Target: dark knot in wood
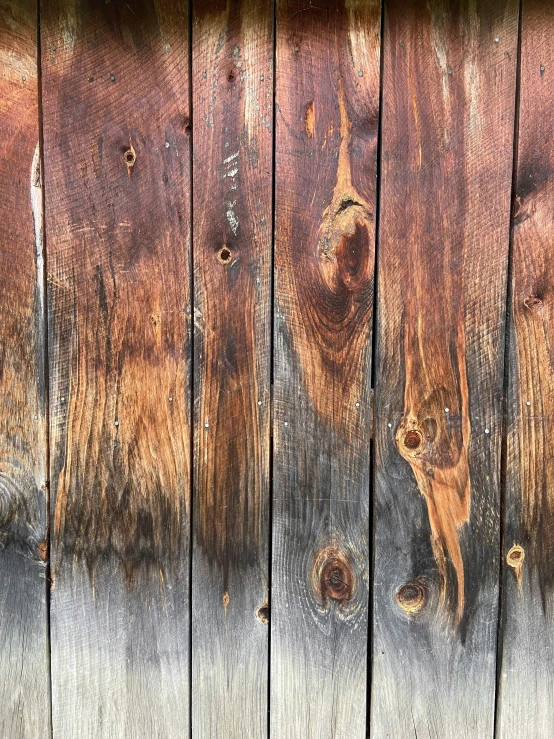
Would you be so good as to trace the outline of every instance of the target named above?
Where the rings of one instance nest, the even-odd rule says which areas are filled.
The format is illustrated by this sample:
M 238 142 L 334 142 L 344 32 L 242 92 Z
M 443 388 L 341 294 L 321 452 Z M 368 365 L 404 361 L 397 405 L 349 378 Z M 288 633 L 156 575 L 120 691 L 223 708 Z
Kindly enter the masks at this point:
M 351 600 L 355 592 L 355 577 L 351 566 L 346 555 L 336 547 L 328 547 L 319 553 L 314 564 L 313 579 L 313 585 L 320 599 L 325 602 L 329 599 L 339 602 L 347 602 Z
M 405 435 L 403 439 L 403 443 L 406 448 L 413 451 L 419 448 L 422 442 L 422 434 L 418 431 L 413 429 L 408 431 Z

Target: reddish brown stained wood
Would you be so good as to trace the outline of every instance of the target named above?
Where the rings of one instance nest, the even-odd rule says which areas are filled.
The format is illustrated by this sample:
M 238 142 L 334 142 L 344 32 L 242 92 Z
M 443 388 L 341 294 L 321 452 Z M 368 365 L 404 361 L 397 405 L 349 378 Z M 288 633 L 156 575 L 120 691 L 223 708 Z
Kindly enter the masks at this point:
M 267 733 L 269 476 L 270 406 L 273 75 L 273 2 L 202 2 L 193 2 L 194 225 L 194 425 L 195 429 L 194 480 L 192 731 L 194 737 L 264 737 Z
M 488 736 L 492 735 L 495 680 L 496 621 L 498 600 L 499 499 L 504 315 L 507 264 L 516 70 L 518 3 L 512 0 L 464 3 L 389 0 L 385 5 L 382 141 L 382 173 L 378 307 L 379 311 L 375 400 L 376 469 L 374 635 L 371 732 L 375 736 Z
M 46 425 L 44 291 L 42 221 L 42 181 L 40 157 L 37 58 L 37 4 L 32 0 L 0 2 L 0 438 L 0 735 L 17 739 L 45 736 L 49 733 L 49 678 L 46 585 L 47 518 L 46 511 L 47 448 Z
M 189 378 L 189 221 L 190 119 L 188 85 L 188 24 L 186 4 L 149 0 L 131 5 L 114 0 L 110 3 L 47 2 L 42 9 L 42 41 L 49 308 L 51 416 L 52 544 L 52 673 L 55 736 L 92 736 L 100 729 L 107 735 L 183 736 L 188 726 L 188 642 Z M 135 153 L 131 168 L 127 151 Z
M 367 627 L 369 570 L 369 461 L 371 342 L 374 267 L 376 162 L 379 94 L 380 5 L 375 2 L 297 2 L 293 0 L 279 3 L 277 13 L 275 308 L 274 468 L 271 677 L 271 737 L 366 737 Z
M 498 707 L 498 737 L 545 738 L 554 734 L 554 641 L 552 634 L 554 611 L 554 577 L 552 564 L 554 557 L 554 447 L 553 443 L 554 385 L 552 336 L 554 324 L 554 271 L 551 254 L 554 231 L 554 124 L 552 120 L 554 59 L 552 36 L 554 29 L 554 10 L 549 4 L 534 0 L 524 0 L 522 8 L 519 127 L 513 229 L 512 293 L 509 344 L 508 433 L 503 575 L 503 623 L 500 683 Z

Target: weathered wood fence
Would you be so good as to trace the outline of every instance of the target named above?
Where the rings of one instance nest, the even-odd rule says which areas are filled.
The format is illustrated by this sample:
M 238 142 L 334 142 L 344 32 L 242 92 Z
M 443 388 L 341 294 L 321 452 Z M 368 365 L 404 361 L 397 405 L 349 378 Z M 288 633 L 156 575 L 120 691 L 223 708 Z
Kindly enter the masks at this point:
M 554 4 L 540 0 L 384 0 L 242 0 L 29 0 L 0 0 L 0 738 L 14 739 L 162 738 L 223 739 L 552 738 L 554 730 Z

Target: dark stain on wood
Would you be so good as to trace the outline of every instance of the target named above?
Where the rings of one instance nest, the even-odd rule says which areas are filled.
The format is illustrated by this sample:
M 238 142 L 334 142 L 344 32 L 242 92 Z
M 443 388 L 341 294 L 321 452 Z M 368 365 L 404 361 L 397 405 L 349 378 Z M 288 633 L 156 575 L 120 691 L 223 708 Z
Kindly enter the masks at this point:
M 130 583 L 138 566 L 149 563 L 156 579 L 159 568 L 170 566 L 181 569 L 188 548 L 186 530 L 189 489 L 188 406 L 189 300 L 188 231 L 181 223 L 188 220 L 189 204 L 187 194 L 190 142 L 182 127 L 188 104 L 186 84 L 186 17 L 180 9 L 169 10 L 165 3 L 144 2 L 131 13 L 123 2 L 101 5 L 51 3 L 45 13 L 44 94 L 46 157 L 48 233 L 49 330 L 53 347 L 50 357 L 54 567 L 65 558 L 86 559 L 92 575 L 97 561 L 112 555 L 121 562 Z M 106 87 L 110 68 L 116 81 Z M 161 51 L 170 38 L 171 54 Z
M 219 2 L 216 6 L 199 3 L 195 6 L 196 54 L 194 63 L 195 143 L 194 211 L 195 215 L 195 459 L 196 471 L 195 536 L 206 557 L 224 573 L 223 587 L 227 591 L 229 568 L 256 566 L 266 547 L 268 512 L 270 327 L 271 155 L 273 104 L 271 41 L 263 37 L 270 26 L 270 3 L 256 5 Z M 216 28 L 220 32 L 214 49 Z

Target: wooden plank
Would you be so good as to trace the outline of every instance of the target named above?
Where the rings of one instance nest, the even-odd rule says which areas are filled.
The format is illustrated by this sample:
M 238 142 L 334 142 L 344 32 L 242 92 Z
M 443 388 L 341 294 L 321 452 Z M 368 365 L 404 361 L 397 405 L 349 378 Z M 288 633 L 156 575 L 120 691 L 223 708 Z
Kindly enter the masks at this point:
M 552 565 L 554 554 L 554 497 L 552 491 L 554 480 L 552 425 L 554 418 L 554 383 L 552 337 L 554 322 L 551 297 L 554 284 L 554 268 L 551 263 L 551 246 L 554 233 L 554 122 L 552 117 L 554 60 L 552 37 L 554 30 L 554 7 L 539 0 L 524 0 L 522 8 L 521 71 L 516 199 L 513 217 L 513 255 L 511 312 L 509 342 L 508 435 L 506 490 L 506 511 L 503 559 L 503 626 L 497 736 L 540 739 L 554 736 L 554 581 Z
M 184 737 L 189 728 L 189 619 L 188 615 L 190 432 L 189 332 L 190 328 L 189 252 L 190 190 L 189 51 L 187 2 L 144 0 L 134 3 L 61 0 L 43 3 L 41 23 L 43 71 L 46 204 L 49 298 L 52 516 L 53 520 L 51 618 L 53 725 L 55 737 Z
M 323 737 L 358 739 L 366 736 L 367 643 L 369 579 L 369 475 L 370 399 L 378 116 L 379 109 L 380 2 L 330 0 L 307 4 L 301 0 L 284 0 L 278 4 L 277 27 L 274 460 L 271 680 L 271 736 L 275 739 Z
M 37 3 L 33 0 L 2 0 L 0 6 L 0 207 L 0 617 L 0 736 L 16 739 L 49 736 L 50 729 L 46 562 L 48 556 L 46 483 L 47 479 L 47 400 L 45 374 L 44 268 L 42 245 L 42 182 L 40 162 L 37 56 Z
M 268 586 L 270 403 L 273 77 L 273 2 L 261 0 L 234 2 L 198 0 L 193 3 L 193 96 L 194 158 L 193 187 L 194 281 L 194 465 L 192 597 L 193 601 L 192 734 L 196 739 L 262 737 L 267 735 L 268 634 L 267 619 Z
M 385 9 L 382 129 L 382 180 L 379 257 L 377 362 L 375 395 L 376 467 L 373 678 L 371 729 L 373 736 L 489 737 L 493 735 L 500 529 L 499 524 L 504 336 L 518 29 L 518 0 L 478 0 L 472 3 L 389 0 Z

